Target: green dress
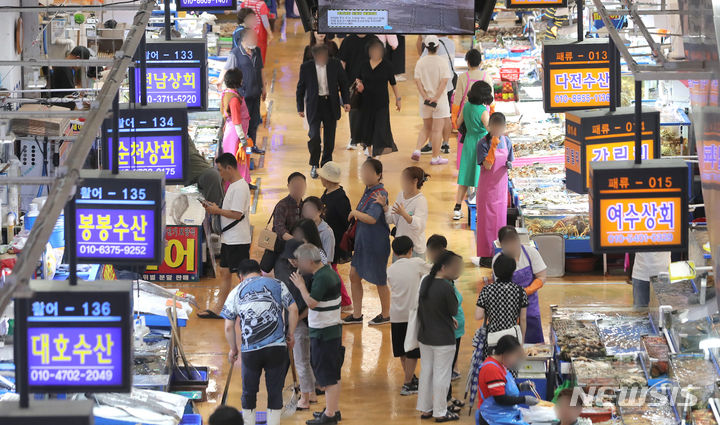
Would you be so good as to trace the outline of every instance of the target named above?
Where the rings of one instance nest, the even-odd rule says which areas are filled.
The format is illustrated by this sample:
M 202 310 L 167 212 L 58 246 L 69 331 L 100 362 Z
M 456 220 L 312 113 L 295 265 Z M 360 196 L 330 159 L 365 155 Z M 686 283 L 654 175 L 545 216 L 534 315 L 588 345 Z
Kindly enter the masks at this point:
M 476 187 L 480 176 L 481 167 L 477 162 L 477 144 L 488 132 L 481 119 L 482 115 L 488 108 L 484 105 L 477 105 L 466 102 L 463 109 L 463 119 L 467 129 L 467 133 L 464 138 L 461 158 L 458 176 L 457 184 L 463 186 Z

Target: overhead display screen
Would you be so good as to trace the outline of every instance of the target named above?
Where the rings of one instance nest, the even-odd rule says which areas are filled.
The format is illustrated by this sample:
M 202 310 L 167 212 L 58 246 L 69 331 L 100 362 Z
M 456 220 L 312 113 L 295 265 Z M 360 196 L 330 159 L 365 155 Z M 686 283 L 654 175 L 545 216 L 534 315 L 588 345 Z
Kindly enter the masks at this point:
M 236 10 L 237 6 L 236 0 L 175 0 L 177 10 L 186 11 L 201 11 L 205 10 L 209 11 L 220 10 Z
M 611 78 L 619 78 L 619 59 L 617 53 L 612 50 L 607 40 L 594 39 L 576 43 L 562 43 L 546 42 L 543 48 L 543 70 L 544 108 L 546 112 L 561 112 L 573 110 L 610 107 L 611 95 Z M 619 94 L 619 82 L 616 86 Z M 619 103 L 619 96 L 614 97 Z
M 587 193 L 590 183 L 589 169 L 591 162 L 604 161 L 635 160 L 635 128 L 634 107 L 619 108 L 615 111 L 605 110 L 594 110 L 570 112 L 566 114 L 565 162 L 566 166 L 566 183 L 568 188 L 578 193 Z M 646 107 L 642 116 L 642 145 L 641 158 L 645 160 L 660 157 L 660 124 L 659 111 Z
M 189 109 L 203 110 L 207 109 L 207 62 L 206 39 L 184 39 L 182 40 L 155 40 L 147 42 L 145 53 L 146 64 L 145 77 L 147 103 L 185 103 Z M 136 54 L 136 67 L 130 74 L 131 95 L 136 103 L 141 103 L 141 69 L 139 65 L 140 59 Z
M 103 123 L 103 163 L 107 169 L 111 169 L 117 157 L 119 171 L 150 171 L 164 173 L 167 184 L 184 184 L 188 156 L 187 109 L 184 104 L 170 104 L 141 106 L 137 104 L 120 106 L 118 123 L 119 143 L 117 155 L 113 150 L 111 118 Z
M 684 250 L 687 246 L 688 226 L 687 222 L 688 210 L 687 188 L 688 184 L 688 169 L 682 160 L 662 159 L 644 161 L 640 166 L 631 161 L 595 162 L 591 164 L 592 188 L 590 202 L 593 252 L 600 253 Z
M 544 8 L 563 7 L 567 7 L 567 0 L 506 0 L 506 7 L 510 9 L 517 8 Z
M 77 286 L 69 286 L 67 282 L 57 281 L 31 281 L 31 288 L 34 292 L 26 320 L 27 375 L 30 392 L 116 392 L 129 391 L 131 384 L 130 379 L 132 301 L 130 281 L 79 282 Z
M 474 34 L 475 16 L 475 0 L 455 0 L 450 2 L 438 0 L 318 0 L 318 26 L 321 33 L 364 33 L 379 34 L 386 33 L 409 34 Z
M 122 264 L 145 265 L 159 264 L 163 257 L 164 223 L 164 175 L 156 172 L 131 171 L 115 175 L 105 172 L 100 173 L 93 177 L 83 177 L 79 184 L 74 204 L 74 209 L 77 257 L 80 263 L 97 264 Z

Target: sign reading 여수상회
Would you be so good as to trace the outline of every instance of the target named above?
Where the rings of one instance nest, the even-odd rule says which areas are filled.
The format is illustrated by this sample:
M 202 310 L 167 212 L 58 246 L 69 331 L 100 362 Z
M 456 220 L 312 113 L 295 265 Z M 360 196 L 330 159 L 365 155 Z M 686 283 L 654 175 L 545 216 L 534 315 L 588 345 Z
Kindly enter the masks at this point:
M 70 214 L 74 216 L 77 258 L 79 263 L 94 264 L 119 264 L 142 265 L 158 264 L 162 261 L 164 241 L 164 175 L 156 172 L 133 171 L 112 175 L 109 171 L 84 170 L 78 185 Z
M 592 39 L 581 42 L 567 43 L 545 42 L 543 49 L 543 96 L 545 112 L 561 112 L 585 109 L 610 107 L 611 99 L 619 103 L 619 80 L 616 86 L 616 95 L 611 95 L 611 79 L 619 77 L 619 61 L 617 51 L 611 47 L 607 39 Z
M 635 160 L 635 126 L 634 109 L 630 107 L 619 108 L 615 111 L 605 110 L 591 110 L 570 112 L 566 113 L 565 163 L 566 167 L 566 184 L 569 189 L 578 193 L 587 193 L 590 183 L 589 172 L 590 162 L 625 160 Z M 641 154 L 643 160 L 659 158 L 660 150 L 659 111 L 647 108 L 643 111 L 642 120 L 642 149 Z
M 25 321 L 19 328 L 23 335 L 15 335 L 26 343 L 26 370 L 29 392 L 49 393 L 116 392 L 128 392 L 131 387 L 130 363 L 131 355 L 132 298 L 130 281 L 110 281 L 80 282 L 75 287 L 64 281 L 32 281 L 30 286 L 34 293 L 28 304 L 26 317 L 15 319 Z
M 640 252 L 645 251 L 674 251 L 687 249 L 688 231 L 688 172 L 686 164 L 682 160 L 664 159 L 647 160 L 639 165 L 631 161 L 593 162 L 590 169 L 592 186 L 590 194 L 590 204 L 592 235 L 592 245 L 594 253 Z
M 118 121 L 119 145 L 117 154 L 113 151 L 112 136 L 112 118 L 105 119 L 102 130 L 103 150 L 103 163 L 106 169 L 112 169 L 114 161 L 118 160 L 118 170 L 123 171 L 151 171 L 163 173 L 168 184 L 184 184 L 188 163 L 187 106 L 181 103 L 151 104 L 142 107 L 138 104 L 120 105 Z

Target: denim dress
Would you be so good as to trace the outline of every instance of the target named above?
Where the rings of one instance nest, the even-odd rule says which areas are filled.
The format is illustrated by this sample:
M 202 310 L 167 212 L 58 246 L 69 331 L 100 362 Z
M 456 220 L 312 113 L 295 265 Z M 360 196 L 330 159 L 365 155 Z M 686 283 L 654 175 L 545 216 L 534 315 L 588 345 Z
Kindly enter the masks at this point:
M 365 213 L 376 219 L 376 223 L 372 225 L 357 221 L 355 241 L 355 248 L 351 264 L 356 270 L 361 278 L 373 284 L 382 286 L 387 284 L 386 270 L 390 251 L 390 232 L 383 208 L 372 199 L 374 193 L 383 195 L 387 198 L 388 194 L 382 183 L 375 186 L 367 188 L 357 207 L 358 211 Z

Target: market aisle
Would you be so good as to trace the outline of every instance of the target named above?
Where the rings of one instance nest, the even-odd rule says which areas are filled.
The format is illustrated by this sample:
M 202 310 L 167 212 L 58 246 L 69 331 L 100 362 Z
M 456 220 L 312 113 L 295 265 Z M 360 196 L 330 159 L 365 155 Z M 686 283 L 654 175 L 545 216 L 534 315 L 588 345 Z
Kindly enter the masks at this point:
M 253 178 L 261 178 L 262 191 L 257 212 L 250 220 L 256 229 L 263 228 L 276 202 L 286 195 L 286 176 L 297 169 L 309 176 L 306 129 L 295 111 L 295 88 L 302 52 L 307 38 L 298 19 L 287 24 L 287 42 L 276 41 L 270 48 L 265 72 L 269 79 L 276 72 L 274 92 L 269 95 L 274 102 L 270 129 L 261 128 L 258 138 L 269 137 L 269 147 L 264 169 L 252 172 Z M 371 328 L 366 325 L 344 327 L 343 344 L 348 348 L 343 372 L 343 389 L 341 408 L 345 425 L 376 423 L 419 424 L 420 420 L 414 409 L 416 397 L 401 397 L 402 372 L 398 361 L 392 357 L 390 327 Z M 468 364 L 472 349 L 470 343 L 477 325 L 472 317 L 482 273 L 470 264 L 469 256 L 474 255 L 475 245 L 473 234 L 467 227 L 467 222 L 455 223 L 450 218 L 455 192 L 456 171 L 453 162 L 447 166 L 429 167 L 429 157 L 424 156 L 420 164 L 432 176 L 423 190 L 431 205 L 427 234 L 442 233 L 449 239 L 449 248 L 464 256 L 468 269 L 457 285 L 464 297 L 464 308 L 467 318 L 466 335 L 463 339 L 459 363 L 463 378 L 455 383 L 455 394 L 459 399 L 463 394 Z M 222 321 L 200 320 L 192 317 L 183 332 L 185 347 L 193 364 L 211 366 L 214 370 L 208 390 L 208 402 L 198 404 L 201 413 L 206 419 L 218 404 L 228 369 Z M 417 56 L 414 49 L 415 39 L 408 36 L 408 81 L 399 83 L 404 105 L 401 113 L 391 111 L 392 126 L 399 152 L 381 158 L 385 166 L 384 182 L 393 200 L 398 193 L 400 171 L 413 163 L 409 157 L 419 129 L 418 102 L 412 72 Z M 592 285 L 550 284 L 540 291 L 540 301 L 547 330 L 549 304 L 571 305 L 610 301 L 614 304 L 631 304 L 631 288 L 627 285 Z M 344 168 L 343 185 L 354 204 L 360 198 L 363 188 L 358 178 L 358 170 L 365 157 L 360 152 L 343 150 L 349 136 L 347 119 L 344 115 L 338 126 L 335 158 Z M 206 279 L 198 284 L 182 285 L 183 290 L 195 295 L 203 308 L 216 294 L 215 281 Z M 379 301 L 373 287 L 366 290 L 365 317 L 374 317 L 379 310 Z M 234 377 L 228 403 L 240 408 L 241 381 L 239 371 Z M 304 424 L 310 414 L 299 411 L 293 419 L 284 420 L 283 424 Z M 323 191 L 320 182 L 308 180 L 308 195 L 320 195 Z M 576 277 L 550 281 L 556 283 L 566 283 L 574 281 L 598 281 L 603 279 Z M 262 385 L 258 405 L 264 411 L 265 391 Z M 464 410 L 460 423 L 475 423 Z M 346 265 L 340 269 L 346 281 L 348 269 Z M 261 253 L 254 249 L 251 254 L 258 260 Z

